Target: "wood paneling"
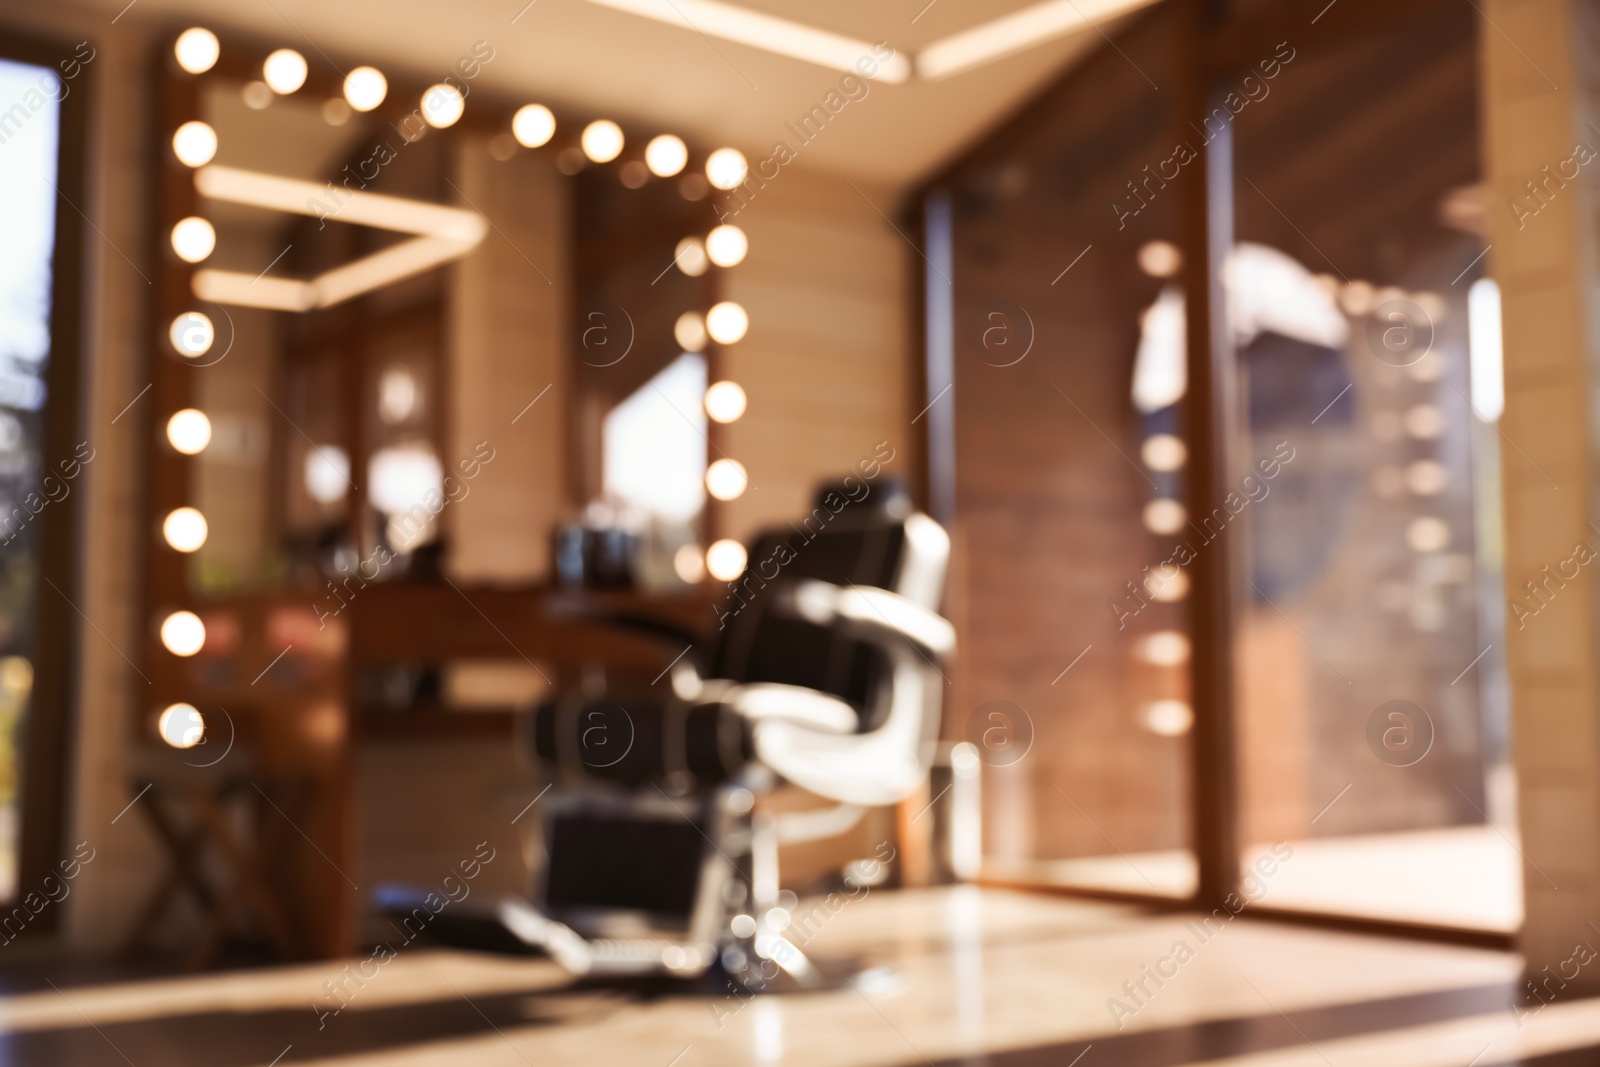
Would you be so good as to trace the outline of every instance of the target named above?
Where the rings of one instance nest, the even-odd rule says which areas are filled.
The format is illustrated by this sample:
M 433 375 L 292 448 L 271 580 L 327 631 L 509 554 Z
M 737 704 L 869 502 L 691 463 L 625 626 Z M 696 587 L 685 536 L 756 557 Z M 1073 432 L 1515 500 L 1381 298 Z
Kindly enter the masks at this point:
M 887 475 L 915 479 L 920 450 L 906 383 L 913 377 L 907 327 L 911 248 L 885 217 L 896 209 L 890 192 L 833 176 L 792 169 L 780 172 L 733 221 L 747 232 L 751 245 L 747 261 L 725 274 L 724 295 L 746 307 L 751 323 L 747 337 L 721 353 L 721 375 L 742 384 L 750 400 L 747 414 L 724 431 L 723 450 L 746 466 L 753 484 L 742 497 L 724 507 L 726 535 L 741 538 L 810 510 L 818 483 L 850 473 L 880 440 L 890 442 L 896 457 L 884 467 Z

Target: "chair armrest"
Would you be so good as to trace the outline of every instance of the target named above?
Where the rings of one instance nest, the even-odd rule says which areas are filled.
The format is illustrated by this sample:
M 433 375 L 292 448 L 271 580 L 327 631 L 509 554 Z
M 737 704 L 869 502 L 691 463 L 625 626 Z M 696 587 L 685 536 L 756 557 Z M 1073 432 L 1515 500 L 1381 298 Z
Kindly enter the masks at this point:
M 846 702 L 826 693 L 804 687 L 777 683 L 750 683 L 732 687 L 720 697 L 721 702 L 733 708 L 741 717 L 754 723 L 773 721 L 783 721 L 824 733 L 839 734 L 855 734 L 860 720 L 857 710 Z
M 857 586 L 843 587 L 816 580 L 804 580 L 795 585 L 786 605 L 802 618 L 819 625 L 827 625 L 836 620 L 844 620 L 863 632 L 863 636 L 895 636 L 911 642 L 928 655 L 946 656 L 955 648 L 955 631 L 951 624 L 936 613 L 898 594 L 880 588 Z

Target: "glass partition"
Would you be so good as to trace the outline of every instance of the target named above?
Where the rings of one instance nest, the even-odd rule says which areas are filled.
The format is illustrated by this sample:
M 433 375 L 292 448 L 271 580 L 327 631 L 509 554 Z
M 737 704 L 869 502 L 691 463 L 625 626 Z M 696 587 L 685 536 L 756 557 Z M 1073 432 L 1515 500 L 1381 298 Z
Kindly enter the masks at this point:
M 1266 901 L 1277 907 L 1505 931 L 1521 923 L 1521 898 L 1501 650 L 1497 415 L 1497 316 L 1484 274 L 1474 29 L 1470 9 L 1454 10 L 1333 48 L 1313 41 L 1286 43 L 1269 59 L 1278 76 L 1241 75 L 1240 92 L 1252 97 L 1236 114 L 1214 113 L 1234 131 L 1236 238 L 1224 276 L 1239 386 L 1231 459 L 1242 470 L 1266 457 L 1282 472 L 1241 525 L 1235 651 L 1243 862 L 1248 868 L 1281 841 L 1293 849 L 1290 862 L 1274 863 Z
M 985 764 L 985 874 L 1001 880 L 1043 882 L 1146 895 L 1186 896 L 1196 884 L 1189 825 L 1190 638 L 1188 624 L 1189 576 L 1178 553 L 1187 523 L 1183 482 L 1188 452 L 1180 413 L 1185 377 L 1175 200 L 1171 186 L 1172 96 L 1152 87 L 1171 68 L 1172 22 L 1162 8 L 1139 22 L 1002 130 L 929 201 L 930 248 L 950 247 L 929 269 L 930 307 L 949 300 L 953 390 L 930 398 L 930 415 L 953 407 L 956 560 L 950 601 L 963 636 L 946 728 L 975 744 Z
M 37 621 L 41 591 L 41 513 L 50 506 L 61 508 L 85 462 L 93 460 L 93 448 L 85 444 L 75 454 L 49 455 L 45 440 L 46 378 L 52 346 L 51 323 L 60 104 L 68 89 L 49 67 L 0 60 L 0 100 L 19 102 L 0 117 L 0 193 L 10 207 L 5 240 L 0 243 L 0 901 L 14 898 L 17 888 L 25 746 L 39 640 Z

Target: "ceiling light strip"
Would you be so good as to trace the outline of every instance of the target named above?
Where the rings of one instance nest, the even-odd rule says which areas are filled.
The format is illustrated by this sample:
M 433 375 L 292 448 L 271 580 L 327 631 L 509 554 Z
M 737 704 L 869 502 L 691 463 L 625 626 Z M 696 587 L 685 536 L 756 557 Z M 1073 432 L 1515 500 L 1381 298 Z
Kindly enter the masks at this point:
M 779 17 L 712 0 L 588 0 L 591 3 L 838 70 L 860 73 L 855 66 L 863 56 L 873 57 L 873 43 L 836 34 Z M 911 64 L 904 55 L 896 53 L 887 60 L 879 60 L 875 79 L 894 84 L 904 83 L 911 77 Z
M 326 308 L 416 275 L 461 257 L 478 244 L 436 236 L 423 236 L 408 240 L 323 273 L 312 282 L 317 296 L 317 307 Z
M 316 306 L 316 291 L 311 283 L 300 280 L 251 275 L 247 273 L 207 268 L 196 272 L 192 281 L 193 292 L 200 299 L 214 303 L 274 310 L 304 312 Z
M 1115 18 L 1148 5 L 1154 0 L 1045 0 L 1039 3 L 941 39 L 919 52 L 916 57 L 916 71 L 919 77 L 932 80 L 949 77 L 1044 43 L 1055 38 L 1088 30 L 1101 21 Z
M 413 234 L 479 241 L 487 231 L 483 217 L 469 210 L 218 165 L 208 165 L 195 171 L 195 187 L 205 197 L 264 208 Z

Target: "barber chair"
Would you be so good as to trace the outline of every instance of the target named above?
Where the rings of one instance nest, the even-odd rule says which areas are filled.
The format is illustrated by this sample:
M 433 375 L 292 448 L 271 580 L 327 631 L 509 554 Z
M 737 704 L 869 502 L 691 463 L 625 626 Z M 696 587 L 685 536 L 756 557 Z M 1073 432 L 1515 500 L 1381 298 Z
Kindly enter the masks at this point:
M 529 743 L 550 786 L 543 800 L 545 860 L 533 898 L 501 901 L 499 920 L 526 944 L 543 948 L 573 974 L 698 977 L 716 968 L 755 989 L 782 970 L 802 987 L 820 983 L 819 969 L 784 932 L 790 916 L 781 905 L 778 845 L 837 836 L 854 827 L 870 807 L 900 802 L 923 785 L 935 753 L 945 681 L 938 662 L 954 650 L 954 628 L 937 614 L 949 555 L 949 536 L 932 518 L 915 512 L 902 486 L 853 478 L 824 488 L 805 520 L 763 533 L 751 549 L 747 569 L 716 608 L 721 627 L 710 647 L 691 647 L 656 684 L 637 692 L 578 688 L 533 710 Z M 766 814 L 757 797 L 789 782 L 832 802 L 833 807 L 782 816 Z M 636 617 L 607 621 L 671 636 L 671 629 Z

